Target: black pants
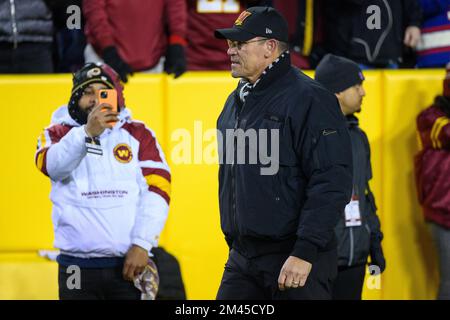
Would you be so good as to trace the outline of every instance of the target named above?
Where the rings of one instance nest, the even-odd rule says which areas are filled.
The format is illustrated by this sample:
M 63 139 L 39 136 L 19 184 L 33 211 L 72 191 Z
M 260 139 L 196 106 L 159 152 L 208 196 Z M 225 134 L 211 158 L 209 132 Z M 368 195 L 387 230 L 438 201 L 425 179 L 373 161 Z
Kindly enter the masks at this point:
M 366 265 L 359 265 L 361 266 L 347 267 L 343 268 L 339 267 L 338 271 L 338 275 L 333 288 L 333 300 L 361 300 L 365 274 L 366 269 Z
M 136 288 L 132 282 L 124 280 L 122 274 L 122 267 L 99 269 L 80 268 L 80 289 L 73 288 L 75 281 L 73 277 L 75 274 L 72 269 L 68 274 L 66 267 L 59 265 L 59 275 L 58 279 L 59 285 L 59 296 L 60 300 L 139 300 L 141 296 L 140 290 Z
M 274 254 L 248 259 L 233 249 L 231 249 L 217 296 L 218 300 L 292 300 L 331 299 L 332 285 L 337 273 L 337 252 L 333 250 L 325 253 L 320 253 L 317 260 L 313 265 L 311 272 L 304 287 L 295 288 L 282 291 L 278 290 L 278 278 L 282 267 L 288 257 L 288 254 Z
M 52 43 L 37 43 L 27 42 L 18 44 L 17 48 L 14 48 L 12 43 L 0 42 L 0 73 L 3 74 L 8 73 L 12 74 L 21 73 L 51 73 L 54 71 L 52 53 Z

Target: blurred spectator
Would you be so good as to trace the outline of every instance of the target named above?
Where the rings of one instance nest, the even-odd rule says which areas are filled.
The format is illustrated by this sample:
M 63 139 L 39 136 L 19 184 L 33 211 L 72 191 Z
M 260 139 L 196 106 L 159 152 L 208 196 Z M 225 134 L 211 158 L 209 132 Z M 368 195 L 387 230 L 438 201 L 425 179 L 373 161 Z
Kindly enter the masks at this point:
M 55 38 L 54 59 L 56 72 L 73 73 L 80 69 L 84 64 L 84 50 L 86 45 L 86 41 L 83 30 L 84 26 L 84 20 L 81 12 L 82 0 L 45 0 L 52 12 L 53 18 Z M 77 13 L 67 12 L 67 9 L 72 7 L 75 6 L 80 9 L 79 26 L 76 28 L 68 28 L 68 21 L 72 15 Z
M 422 207 L 425 218 L 430 224 L 432 233 L 436 244 L 440 262 L 440 284 L 439 288 L 438 299 L 450 300 L 450 187 L 449 183 L 450 167 L 450 63 L 447 67 L 447 72 L 443 87 L 443 95 L 436 97 L 433 105 L 421 112 L 417 118 L 417 127 L 420 137 L 421 149 L 415 157 L 415 167 L 416 181 L 419 201 Z
M 415 48 L 420 40 L 421 9 L 418 0 L 325 0 L 325 42 L 327 51 L 354 60 L 364 68 L 398 68 L 402 62 L 403 46 Z
M 315 68 L 321 59 L 326 54 L 321 44 L 323 41 L 323 0 L 274 0 L 274 7 L 280 11 L 284 15 L 288 22 L 289 26 L 289 37 L 291 49 L 291 56 L 292 64 L 302 69 L 310 69 Z
M 83 0 L 83 11 L 86 21 L 86 33 L 88 44 L 85 51 L 85 58 L 87 62 L 95 62 L 100 61 L 100 57 L 117 71 L 123 81 L 127 82 L 128 76 L 136 71 L 165 72 L 179 76 L 186 71 L 186 61 L 185 56 L 187 13 L 185 0 L 98 0 L 94 1 L 88 0 Z
M 258 5 L 270 5 L 272 1 L 244 0 L 186 0 L 188 8 L 188 26 L 187 37 L 188 41 L 187 52 L 188 70 L 230 70 L 230 59 L 226 52 L 228 48 L 227 43 L 214 37 L 214 30 L 221 28 L 227 28 L 233 25 L 240 13 L 248 7 Z
M 53 72 L 52 50 L 53 36 L 53 30 L 52 15 L 44 0 L 2 0 L 0 3 L 0 73 L 49 73 Z
M 424 16 L 424 21 L 422 27 L 422 40 L 419 44 L 418 49 L 418 56 L 417 67 L 444 67 L 450 60 L 450 0 L 420 0 Z

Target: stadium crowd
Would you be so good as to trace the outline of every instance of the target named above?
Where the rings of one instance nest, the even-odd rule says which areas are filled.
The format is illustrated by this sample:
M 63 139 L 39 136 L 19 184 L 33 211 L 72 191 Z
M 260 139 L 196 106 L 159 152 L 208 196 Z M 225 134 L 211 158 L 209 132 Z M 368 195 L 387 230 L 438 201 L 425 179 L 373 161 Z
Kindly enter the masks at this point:
M 331 0 L 138 0 L 131 1 L 89 0 L 13 0 L 0 2 L 0 73 L 34 73 L 75 72 L 86 62 L 104 61 L 113 67 L 120 75 L 124 83 L 135 71 L 164 72 L 178 76 L 189 70 L 229 70 L 229 59 L 226 53 L 226 43 L 214 38 L 213 30 L 233 24 L 242 10 L 252 6 L 273 6 L 285 16 L 289 25 L 289 40 L 293 64 L 302 69 L 314 69 L 327 52 L 355 60 L 363 69 L 376 68 L 413 68 L 444 67 L 450 59 L 450 41 L 449 0 L 403 0 L 399 1 Z

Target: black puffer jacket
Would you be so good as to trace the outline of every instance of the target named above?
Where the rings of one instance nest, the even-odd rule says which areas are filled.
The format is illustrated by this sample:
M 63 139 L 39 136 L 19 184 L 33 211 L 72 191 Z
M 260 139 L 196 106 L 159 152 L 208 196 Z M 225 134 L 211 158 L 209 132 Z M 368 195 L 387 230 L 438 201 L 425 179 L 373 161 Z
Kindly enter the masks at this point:
M 369 182 L 372 178 L 372 174 L 370 158 L 370 146 L 366 135 L 359 127 L 358 119 L 352 115 L 347 117 L 347 121 L 352 144 L 353 164 L 353 173 L 354 193 L 359 200 L 359 206 L 362 226 L 345 227 L 345 215 L 343 212 L 335 229 L 338 241 L 338 265 L 341 267 L 348 266 L 362 265 L 366 263 L 370 252 L 371 247 L 380 247 L 383 235 L 380 229 L 380 222 L 376 212 L 376 206 L 374 198 L 369 186 Z
M 0 42 L 7 42 L 16 44 L 22 42 L 30 42 L 51 43 L 53 40 L 53 25 L 51 12 L 43 0 L 0 0 Z
M 352 188 L 352 164 L 350 138 L 336 97 L 316 82 L 291 65 L 289 57 L 277 63 L 260 81 L 242 104 L 237 89 L 230 95 L 218 120 L 218 128 L 223 138 L 219 143 L 220 157 L 222 161 L 219 171 L 219 191 L 221 226 L 229 245 L 245 256 L 252 257 L 273 253 L 287 253 L 312 263 L 316 260 L 318 253 L 337 249 L 334 229 L 340 214 L 350 200 Z M 229 149 L 237 143 L 237 139 L 231 135 L 237 128 L 249 133 L 253 129 L 260 133 L 259 129 L 278 130 L 279 142 L 279 168 L 275 175 L 263 175 L 261 169 L 272 166 L 259 159 L 255 164 L 250 164 L 248 155 L 245 164 L 239 163 L 237 156 L 242 155 L 244 150 Z M 266 143 L 271 141 L 271 136 L 264 141 L 259 136 L 258 145 L 249 145 L 249 139 L 245 139 L 245 153 L 259 154 L 263 147 L 267 148 L 262 154 L 276 153 L 274 146 Z M 236 164 L 230 163 L 233 158 Z

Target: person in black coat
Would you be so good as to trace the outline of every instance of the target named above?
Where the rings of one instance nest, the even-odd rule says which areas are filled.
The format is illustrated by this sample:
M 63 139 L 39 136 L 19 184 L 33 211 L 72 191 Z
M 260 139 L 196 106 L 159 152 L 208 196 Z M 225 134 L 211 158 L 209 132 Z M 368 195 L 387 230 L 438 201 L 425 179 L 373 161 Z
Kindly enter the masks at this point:
M 0 1 L 0 73 L 52 73 L 54 69 L 52 56 L 53 44 L 53 34 L 54 30 L 51 11 L 44 0 L 11 0 L 9 1 Z
M 353 167 L 353 186 L 352 199 L 340 216 L 339 221 L 335 229 L 338 241 L 338 276 L 333 288 L 333 298 L 340 300 L 347 299 L 360 300 L 362 292 L 368 257 L 370 254 L 371 260 L 370 271 L 372 275 L 379 274 L 384 271 L 386 264 L 381 244 L 383 234 L 380 229 L 380 222 L 376 212 L 375 199 L 370 189 L 369 182 L 372 177 L 372 172 L 370 158 L 370 147 L 368 139 L 365 133 L 359 126 L 358 118 L 354 114 L 360 112 L 362 101 L 365 95 L 363 85 L 364 77 L 362 71 L 356 63 L 348 59 L 330 54 L 327 54 L 319 64 L 316 70 L 315 79 L 337 96 L 343 113 L 346 117 L 352 145 Z
M 232 77 L 241 78 L 236 90 L 231 93 L 217 122 L 220 164 L 219 173 L 219 198 L 221 227 L 230 248 L 229 256 L 216 299 L 330 299 L 333 280 L 337 273 L 337 245 L 334 229 L 340 214 L 350 200 L 352 187 L 352 164 L 350 140 L 345 121 L 335 96 L 291 65 L 287 42 L 288 38 L 287 22 L 275 9 L 266 7 L 253 7 L 241 13 L 232 28 L 216 30 L 215 35 L 228 41 Z

